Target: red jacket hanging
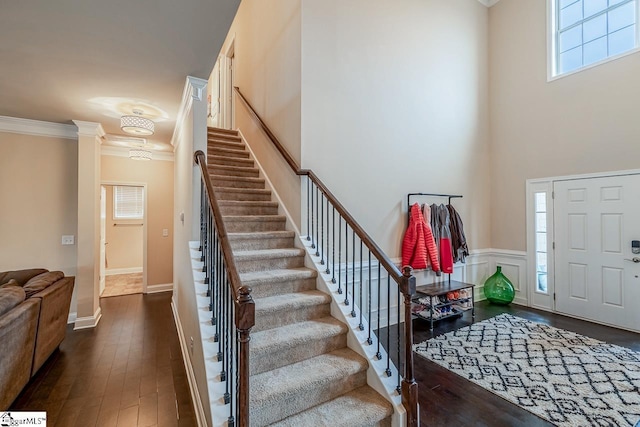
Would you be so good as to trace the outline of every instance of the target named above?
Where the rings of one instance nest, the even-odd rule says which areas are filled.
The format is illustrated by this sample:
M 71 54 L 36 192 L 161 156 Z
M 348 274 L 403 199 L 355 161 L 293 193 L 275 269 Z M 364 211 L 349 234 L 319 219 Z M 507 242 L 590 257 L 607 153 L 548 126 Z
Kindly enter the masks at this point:
M 417 202 L 411 208 L 411 213 L 408 227 L 403 240 L 402 249 L 402 266 L 408 265 L 415 269 L 426 269 L 430 264 L 433 271 L 440 275 L 440 267 L 437 255 L 437 250 L 431 229 L 427 225 Z

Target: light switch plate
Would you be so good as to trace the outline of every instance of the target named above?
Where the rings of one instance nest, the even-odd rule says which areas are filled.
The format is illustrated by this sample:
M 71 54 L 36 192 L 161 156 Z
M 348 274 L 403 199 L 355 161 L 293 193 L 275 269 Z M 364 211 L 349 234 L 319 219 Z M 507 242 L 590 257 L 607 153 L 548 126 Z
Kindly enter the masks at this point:
M 169 235 L 169 230 L 167 229 L 163 229 L 162 234 L 163 237 L 168 237 Z
M 74 245 L 74 235 L 63 235 L 62 238 L 62 245 Z

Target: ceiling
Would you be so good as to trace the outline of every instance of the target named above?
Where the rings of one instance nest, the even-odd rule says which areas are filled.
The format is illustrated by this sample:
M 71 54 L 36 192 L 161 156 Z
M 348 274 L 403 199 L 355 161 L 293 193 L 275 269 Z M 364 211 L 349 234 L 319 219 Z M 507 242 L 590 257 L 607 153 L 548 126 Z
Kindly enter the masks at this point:
M 0 115 L 68 124 L 73 120 L 100 122 L 107 134 L 125 135 L 120 129 L 120 115 L 132 113 L 132 108 L 140 108 L 155 124 L 155 134 L 147 138 L 153 149 L 172 151 L 170 143 L 187 75 L 207 79 L 241 0 L 7 0 L 0 3 Z

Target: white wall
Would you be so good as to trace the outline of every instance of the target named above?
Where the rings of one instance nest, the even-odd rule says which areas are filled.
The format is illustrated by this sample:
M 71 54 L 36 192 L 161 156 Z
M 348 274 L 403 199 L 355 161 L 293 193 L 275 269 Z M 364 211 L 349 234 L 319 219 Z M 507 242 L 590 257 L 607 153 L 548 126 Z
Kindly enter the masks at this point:
M 502 0 L 490 9 L 490 37 L 491 161 L 490 165 L 492 194 L 491 213 L 492 247 L 497 248 L 526 250 L 525 209 L 525 179 L 638 168 L 640 124 L 637 107 L 640 96 L 640 54 L 635 54 L 547 83 L 546 1 Z
M 301 143 L 301 0 L 243 0 L 221 51 L 223 59 L 233 44 L 234 58 L 234 85 L 239 87 L 244 95 L 293 157 L 300 163 Z M 237 98 L 235 104 L 235 127 L 242 131 L 258 160 L 275 186 L 296 223 L 300 226 L 300 181 L 250 116 L 247 110 Z
M 181 109 L 184 113 L 178 120 L 172 143 L 175 147 L 174 170 L 174 237 L 173 302 L 174 313 L 180 320 L 183 349 L 189 349 L 189 342 L 193 337 L 193 349 L 183 356 L 193 368 L 197 388 L 205 414 L 207 425 L 211 425 L 211 414 L 203 349 L 200 331 L 198 313 L 189 247 L 189 242 L 199 239 L 200 172 L 194 164 L 193 157 L 195 150 L 203 149 L 206 144 L 206 95 L 202 94 L 202 99 L 192 97 L 198 93 L 192 84 L 196 79 L 187 81 Z M 199 81 L 197 85 L 205 82 Z
M 471 248 L 487 248 L 490 244 L 489 212 L 490 202 L 489 174 L 487 42 L 488 38 L 488 10 L 476 0 L 401 0 L 352 1 L 328 0 L 302 4 L 302 167 L 313 169 L 364 228 L 391 257 L 398 256 L 406 221 L 406 194 L 410 192 L 462 193 L 464 199 L 453 202 L 464 220 L 466 234 Z M 447 200 L 431 199 L 433 203 Z

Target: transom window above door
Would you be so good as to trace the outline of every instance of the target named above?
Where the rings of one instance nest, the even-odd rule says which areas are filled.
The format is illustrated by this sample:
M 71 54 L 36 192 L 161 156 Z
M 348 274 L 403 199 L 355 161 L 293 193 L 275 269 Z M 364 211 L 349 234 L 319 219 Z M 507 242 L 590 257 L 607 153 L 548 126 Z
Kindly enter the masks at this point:
M 549 27 L 551 32 L 550 61 L 550 77 L 555 77 L 588 67 L 636 50 L 638 46 L 638 0 L 549 0 Z

